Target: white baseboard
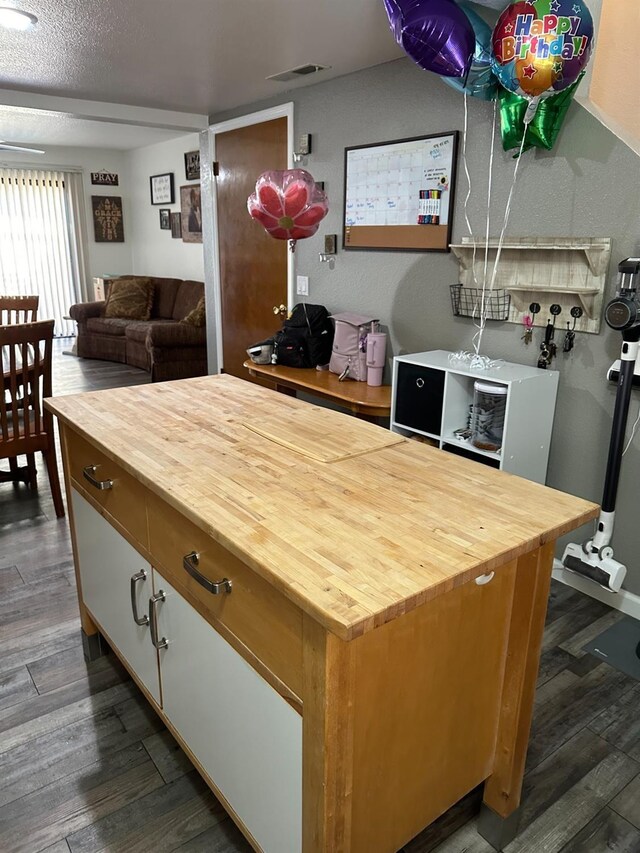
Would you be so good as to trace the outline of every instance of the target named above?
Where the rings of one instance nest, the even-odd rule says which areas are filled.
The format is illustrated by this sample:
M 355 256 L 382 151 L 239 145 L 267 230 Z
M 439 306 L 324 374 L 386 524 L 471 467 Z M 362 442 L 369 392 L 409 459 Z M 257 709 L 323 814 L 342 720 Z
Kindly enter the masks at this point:
M 557 580 L 572 588 L 584 593 L 640 621 L 640 596 L 623 589 L 618 593 L 609 592 L 594 582 L 564 568 L 561 560 L 555 559 L 552 575 L 553 579 Z

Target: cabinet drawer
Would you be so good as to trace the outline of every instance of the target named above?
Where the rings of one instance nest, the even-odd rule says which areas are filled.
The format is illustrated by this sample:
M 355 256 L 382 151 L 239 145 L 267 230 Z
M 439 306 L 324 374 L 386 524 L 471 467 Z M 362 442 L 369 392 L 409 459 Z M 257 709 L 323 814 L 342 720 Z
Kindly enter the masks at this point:
M 146 548 L 148 543 L 145 502 L 146 489 L 130 475 L 87 441 L 74 432 L 65 430 L 68 452 L 68 459 L 71 476 L 82 490 L 100 505 L 130 533 L 132 537 Z M 101 489 L 90 483 L 83 471 L 95 465 L 95 471 L 91 474 L 97 482 L 112 480 L 111 488 Z
M 204 532 L 158 498 L 149 493 L 148 499 L 149 547 L 155 566 L 161 568 L 169 581 L 188 593 L 192 601 L 204 616 L 220 623 L 228 629 L 272 672 L 298 696 L 302 696 L 302 614 L 299 609 L 252 570 Z M 197 572 L 210 582 L 216 582 L 228 577 L 232 585 L 231 591 L 214 595 L 189 574 L 184 565 L 184 558 L 194 552 L 198 555 Z

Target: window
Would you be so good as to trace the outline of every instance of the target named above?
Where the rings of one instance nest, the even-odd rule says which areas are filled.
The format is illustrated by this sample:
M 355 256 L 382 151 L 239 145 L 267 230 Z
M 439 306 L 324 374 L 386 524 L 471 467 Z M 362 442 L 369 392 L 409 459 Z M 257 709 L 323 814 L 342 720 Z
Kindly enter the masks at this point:
M 55 319 L 55 336 L 66 336 L 74 334 L 74 322 L 65 319 L 71 305 L 80 300 L 84 288 L 81 280 L 83 273 L 82 251 L 76 201 L 82 175 L 63 172 L 20 169 L 0 169 L 0 290 L 7 295 L 24 295 L 37 293 L 40 297 L 38 319 Z

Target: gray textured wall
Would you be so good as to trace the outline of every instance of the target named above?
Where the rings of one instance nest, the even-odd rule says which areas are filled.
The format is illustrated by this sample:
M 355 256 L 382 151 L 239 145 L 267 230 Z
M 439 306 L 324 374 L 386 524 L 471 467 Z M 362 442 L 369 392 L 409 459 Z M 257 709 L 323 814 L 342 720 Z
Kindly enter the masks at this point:
M 554 152 L 527 152 L 521 166 L 516 199 L 507 234 L 515 236 L 612 236 L 613 252 L 607 293 L 615 291 L 615 271 L 618 260 L 640 252 L 640 159 L 579 106 L 573 104 Z M 285 94 L 282 98 L 211 117 L 214 122 L 290 100 L 294 100 L 296 133 L 313 133 L 313 153 L 306 165 L 317 180 L 324 180 L 332 207 L 318 234 L 342 232 L 344 147 L 463 128 L 463 98 L 432 75 L 422 71 L 408 60 L 401 60 Z M 454 255 L 339 251 L 333 272 L 318 261 L 321 236 L 297 244 L 297 272 L 310 276 L 310 301 L 324 304 L 332 310 L 359 310 L 375 313 L 389 327 L 393 354 L 436 349 L 471 349 L 472 322 L 451 315 L 448 286 L 459 279 Z M 606 371 L 619 352 L 620 339 L 604 325 L 600 335 L 579 335 L 572 356 L 559 355 L 560 385 L 548 475 L 548 485 L 598 502 L 601 496 L 615 388 L 606 382 Z M 640 594 L 640 429 L 625 458 L 621 480 L 615 538 L 615 556 L 629 565 L 628 589 Z M 484 233 L 492 105 L 471 99 L 467 153 L 474 188 L 470 202 L 471 222 L 476 233 Z M 488 323 L 482 353 L 515 362 L 535 364 L 538 345 L 525 348 L 517 325 Z M 493 223 L 501 223 L 515 162 L 501 150 L 498 138 L 495 161 Z M 466 233 L 462 205 L 467 186 L 459 168 L 453 239 L 455 243 Z M 634 393 L 630 422 L 637 416 L 640 393 Z M 572 536 L 579 541 L 588 531 Z

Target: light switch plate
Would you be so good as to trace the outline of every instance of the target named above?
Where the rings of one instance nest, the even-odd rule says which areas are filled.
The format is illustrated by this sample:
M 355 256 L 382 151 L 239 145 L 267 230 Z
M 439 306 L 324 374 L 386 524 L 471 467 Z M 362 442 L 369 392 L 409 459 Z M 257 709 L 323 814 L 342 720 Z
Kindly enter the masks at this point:
M 298 275 L 296 279 L 296 291 L 297 295 L 302 296 L 309 296 L 309 277 L 307 276 Z

